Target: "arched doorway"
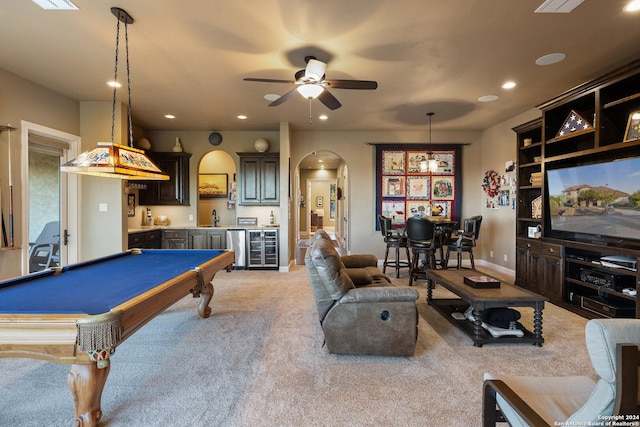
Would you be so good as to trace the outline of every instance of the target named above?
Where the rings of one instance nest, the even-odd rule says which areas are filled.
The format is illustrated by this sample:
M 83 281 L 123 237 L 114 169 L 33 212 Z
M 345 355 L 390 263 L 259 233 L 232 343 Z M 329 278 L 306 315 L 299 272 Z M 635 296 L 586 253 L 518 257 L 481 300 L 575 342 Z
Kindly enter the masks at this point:
M 198 221 L 198 225 L 213 225 L 213 211 L 215 211 L 220 224 L 236 224 L 236 200 L 235 196 L 236 184 L 236 166 L 234 160 L 227 152 L 220 150 L 214 150 L 207 153 L 201 158 L 198 168 L 198 198 L 197 203 Z M 207 186 L 217 186 L 226 185 L 225 189 L 220 188 L 221 194 L 208 194 L 203 189 Z
M 349 234 L 348 220 L 349 216 L 348 196 L 349 192 L 348 187 L 349 178 L 347 164 L 340 156 L 333 152 L 325 150 L 319 150 L 308 154 L 298 164 L 295 171 L 295 215 L 296 247 L 303 247 L 307 245 L 307 241 L 316 229 L 321 228 L 326 230 L 346 252 L 349 244 L 348 238 Z M 300 256 L 296 256 L 296 263 L 301 264 Z

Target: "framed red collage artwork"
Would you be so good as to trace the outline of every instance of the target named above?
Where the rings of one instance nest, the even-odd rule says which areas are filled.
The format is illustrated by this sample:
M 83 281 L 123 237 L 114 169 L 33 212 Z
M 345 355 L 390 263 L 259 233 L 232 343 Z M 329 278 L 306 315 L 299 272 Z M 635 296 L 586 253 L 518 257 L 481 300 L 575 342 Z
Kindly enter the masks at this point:
M 437 170 L 431 173 L 422 171 L 421 165 L 427 159 L 428 151 L 417 145 L 382 144 L 376 145 L 377 169 L 377 203 L 376 216 L 381 214 L 392 219 L 393 226 L 403 226 L 409 217 L 419 215 L 433 215 L 433 207 L 440 211 L 439 216 L 457 219 L 461 191 L 459 159 L 460 153 L 460 146 L 439 146 L 433 153 L 437 163 Z

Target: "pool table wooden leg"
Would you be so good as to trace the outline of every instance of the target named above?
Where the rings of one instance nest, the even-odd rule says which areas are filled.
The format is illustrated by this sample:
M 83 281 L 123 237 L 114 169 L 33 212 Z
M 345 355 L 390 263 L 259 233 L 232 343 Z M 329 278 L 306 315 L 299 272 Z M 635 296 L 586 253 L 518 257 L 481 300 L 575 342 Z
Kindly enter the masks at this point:
M 202 284 L 199 292 L 200 294 L 200 302 L 198 308 L 198 313 L 201 318 L 208 318 L 212 310 L 209 304 L 212 299 L 214 293 L 214 289 L 211 281 Z
M 81 427 L 96 427 L 102 416 L 101 405 L 101 397 L 110 367 L 98 368 L 96 363 L 88 364 L 73 364 L 67 378 L 67 383 L 73 395 L 75 403 L 75 425 Z

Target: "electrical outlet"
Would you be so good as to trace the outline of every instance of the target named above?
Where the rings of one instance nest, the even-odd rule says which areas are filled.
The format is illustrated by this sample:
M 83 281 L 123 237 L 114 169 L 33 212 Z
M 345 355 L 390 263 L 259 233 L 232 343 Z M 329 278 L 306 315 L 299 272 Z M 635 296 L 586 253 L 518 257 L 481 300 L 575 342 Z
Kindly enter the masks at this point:
M 490 257 L 493 258 L 494 256 L 494 254 L 492 250 L 490 252 Z
M 191 221 L 193 221 L 193 214 L 189 214 L 188 216 L 188 220 Z
M 99 203 L 99 212 L 106 212 L 108 211 L 108 207 L 107 203 Z
M 504 261 L 507 262 L 508 262 L 508 258 L 507 254 L 504 254 Z

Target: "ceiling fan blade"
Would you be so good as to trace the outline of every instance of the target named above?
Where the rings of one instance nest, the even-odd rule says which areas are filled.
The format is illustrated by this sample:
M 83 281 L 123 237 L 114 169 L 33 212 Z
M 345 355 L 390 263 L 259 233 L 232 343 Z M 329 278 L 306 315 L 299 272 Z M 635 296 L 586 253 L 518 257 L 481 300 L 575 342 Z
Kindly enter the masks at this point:
M 313 81 L 317 82 L 321 81 L 325 74 L 326 66 L 327 64 L 318 60 L 314 59 L 309 59 L 305 71 L 305 77 Z
M 295 83 L 294 81 L 290 80 L 269 79 L 257 78 L 245 78 L 242 80 L 247 81 L 259 82 L 276 83 Z
M 297 91 L 296 89 L 292 89 L 292 90 L 279 97 L 279 98 L 270 103 L 269 106 L 271 107 L 280 105 L 296 95 Z
M 341 104 L 326 88 L 318 97 L 319 100 L 327 107 L 331 110 L 335 110 L 341 107 Z
M 329 87 L 339 89 L 353 89 L 372 90 L 376 89 L 378 85 L 376 81 L 356 80 L 323 80 Z

